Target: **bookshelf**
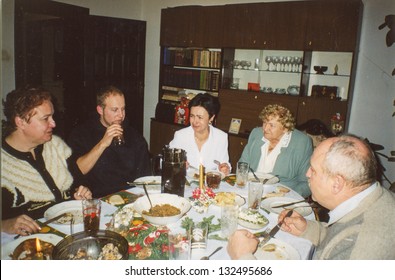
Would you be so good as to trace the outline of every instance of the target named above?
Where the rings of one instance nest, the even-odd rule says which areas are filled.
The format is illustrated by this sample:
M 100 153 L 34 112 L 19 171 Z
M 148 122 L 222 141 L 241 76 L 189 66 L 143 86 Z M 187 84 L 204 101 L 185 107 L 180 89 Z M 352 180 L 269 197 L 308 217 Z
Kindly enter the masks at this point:
M 180 101 L 181 97 L 195 94 L 201 92 L 209 92 L 217 97 L 221 84 L 221 76 L 222 58 L 220 49 L 195 48 L 163 47 L 161 71 L 161 82 L 159 94 L 160 100 L 166 102 L 172 102 L 176 103 Z

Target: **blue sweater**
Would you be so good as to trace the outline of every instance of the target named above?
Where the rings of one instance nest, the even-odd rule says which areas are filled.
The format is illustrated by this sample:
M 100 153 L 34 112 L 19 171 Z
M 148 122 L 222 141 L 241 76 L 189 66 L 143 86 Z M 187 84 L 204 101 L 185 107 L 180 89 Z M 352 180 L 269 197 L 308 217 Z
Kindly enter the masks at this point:
M 278 176 L 280 180 L 280 183 L 291 188 L 304 197 L 308 197 L 311 193 L 308 184 L 306 174 L 310 164 L 310 160 L 313 150 L 311 138 L 302 132 L 295 129 L 292 132 L 291 140 L 288 146 L 281 148 L 281 152 L 278 157 L 274 166 L 272 174 Z M 244 162 L 248 162 L 253 170 L 257 169 L 261 156 L 261 147 L 266 143 L 262 140 L 263 136 L 263 131 L 261 127 L 258 127 L 253 129 L 249 137 L 248 142 L 243 152 L 239 161 Z

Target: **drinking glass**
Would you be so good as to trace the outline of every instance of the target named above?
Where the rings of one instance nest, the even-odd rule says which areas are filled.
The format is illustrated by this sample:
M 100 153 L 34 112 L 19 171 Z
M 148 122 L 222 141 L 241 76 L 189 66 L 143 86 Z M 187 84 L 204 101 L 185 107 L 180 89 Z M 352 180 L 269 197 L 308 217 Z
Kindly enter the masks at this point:
M 124 136 L 123 133 L 119 135 L 114 137 L 113 140 L 112 139 L 114 145 L 117 146 L 121 146 L 125 144 Z M 123 125 L 121 124 L 120 124 L 121 126 Z
M 224 204 L 221 208 L 221 218 L 220 222 L 221 226 L 221 233 L 222 237 L 227 238 L 235 232 L 237 228 L 238 224 L 239 206 L 236 202 L 229 204 Z
M 252 181 L 248 182 L 248 208 L 249 210 L 254 212 L 258 212 L 260 207 L 261 202 L 263 193 L 263 186 L 262 182 L 256 181 Z
M 265 58 L 265 62 L 266 62 L 268 66 L 267 71 L 270 71 L 270 63 L 271 63 L 273 58 L 271 57 L 273 56 L 266 56 Z
M 189 260 L 191 257 L 191 238 L 190 231 L 181 232 L 173 231 L 169 231 L 168 235 L 169 247 L 169 260 Z
M 84 225 L 84 231 L 90 235 L 92 235 L 98 232 L 100 224 L 101 204 L 101 200 L 99 199 L 85 199 L 87 200 L 82 200 L 82 209 Z
M 248 163 L 244 162 L 239 162 L 237 163 L 236 174 L 236 186 L 240 188 L 244 188 L 246 185 L 248 181 L 249 165 Z

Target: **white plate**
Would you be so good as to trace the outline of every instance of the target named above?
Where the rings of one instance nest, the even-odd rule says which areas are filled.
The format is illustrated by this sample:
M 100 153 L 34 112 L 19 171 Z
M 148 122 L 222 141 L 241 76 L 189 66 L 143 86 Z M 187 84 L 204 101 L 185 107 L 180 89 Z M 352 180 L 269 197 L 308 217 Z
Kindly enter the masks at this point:
M 254 255 L 257 259 L 262 260 L 300 260 L 300 255 L 296 249 L 290 245 L 284 242 L 274 238 L 273 238 L 261 248 L 258 247 L 258 248 Z M 273 244 L 277 247 L 274 251 L 270 252 L 263 250 L 264 246 L 268 245 L 269 244 Z
M 235 193 L 235 200 L 236 204 L 240 206 L 240 207 L 242 206 L 246 203 L 246 199 L 243 197 Z M 219 205 L 219 204 L 215 202 L 214 204 L 213 202 L 213 205 L 221 207 L 220 206 L 222 205 Z M 225 193 L 223 192 L 220 192 L 216 193 L 217 195 L 221 193 Z
M 10 256 L 14 251 L 16 247 L 24 241 L 30 239 L 35 238 L 39 238 L 39 239 L 50 243 L 54 245 L 55 246 L 59 241 L 63 239 L 63 238 L 57 235 L 53 234 L 32 234 L 34 235 L 20 237 L 17 239 L 5 244 L 2 244 L 2 260 L 9 260 L 13 259 Z
M 238 224 L 246 228 L 253 229 L 260 229 L 266 226 L 269 222 L 267 218 L 258 212 L 252 212 L 245 208 L 240 211 L 238 220 Z M 261 222 L 257 222 L 259 218 Z
M 147 191 L 150 193 L 161 193 L 161 176 L 144 176 L 146 177 L 141 177 L 135 180 L 134 181 L 134 182 L 139 183 L 155 183 L 155 185 L 146 185 Z M 143 185 L 136 185 L 136 187 L 141 188 L 143 188 Z
M 74 225 L 83 223 L 82 206 L 82 201 L 80 200 L 72 200 L 70 201 L 66 201 L 55 205 L 46 210 L 44 214 L 44 218 L 47 220 L 64 213 L 69 213 L 73 215 L 74 219 Z M 70 218 L 66 217 L 64 217 L 52 223 L 59 224 L 69 224 L 70 222 Z
M 285 208 L 288 209 L 293 209 L 297 212 L 303 216 L 307 216 L 311 214 L 312 213 L 312 209 L 307 202 L 303 202 L 292 205 L 284 207 L 286 208 L 279 207 L 281 208 L 272 208 L 272 207 L 283 204 L 295 202 L 299 201 L 299 199 L 297 199 L 286 197 L 273 197 L 265 199 L 261 202 L 261 208 L 267 209 L 271 212 L 278 214 L 282 212 Z
M 265 179 L 270 178 L 265 184 L 274 184 L 279 182 L 279 178 L 271 174 L 256 172 L 255 173 L 256 175 L 261 181 Z M 254 180 L 255 178 L 251 171 L 248 176 L 249 181 L 250 180 Z

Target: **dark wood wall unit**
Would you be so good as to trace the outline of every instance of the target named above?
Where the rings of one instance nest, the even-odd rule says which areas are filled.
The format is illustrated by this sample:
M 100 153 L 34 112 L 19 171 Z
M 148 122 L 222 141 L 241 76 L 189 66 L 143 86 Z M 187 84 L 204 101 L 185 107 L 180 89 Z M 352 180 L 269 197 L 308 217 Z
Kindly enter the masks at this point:
M 281 96 L 274 94 L 266 94 L 233 90 L 221 89 L 219 96 L 219 100 L 221 105 L 221 109 L 217 119 L 217 127 L 225 131 L 228 131 L 232 118 L 242 119 L 239 133 L 242 134 L 248 135 L 251 131 L 254 128 L 262 125 L 262 121 L 258 117 L 263 108 L 267 105 L 276 103 L 287 107 L 296 116 L 298 108 L 298 97 L 285 95 Z
M 360 1 L 329 1 L 325 2 L 319 1 L 309 1 L 304 3 L 307 14 L 305 45 L 304 47 L 306 50 L 325 51 L 355 51 L 359 35 L 360 21 L 363 6 Z
M 169 63 L 164 54 L 166 51 L 179 48 L 183 50 L 194 49 L 205 49 L 220 52 L 221 60 L 220 66 L 202 67 L 205 71 L 218 72 L 220 80 L 218 90 L 207 90 L 219 96 L 221 107 L 216 126 L 227 133 L 232 118 L 242 119 L 239 135 L 229 134 L 229 150 L 232 166 L 237 162 L 246 143 L 250 130 L 263 124 L 258 116 L 265 105 L 276 103 L 289 108 L 296 118 L 297 126 L 311 119 L 319 119 L 329 127 L 333 115 L 338 113 L 347 118 L 350 111 L 363 8 L 362 0 L 334 1 L 303 1 L 250 3 L 209 6 L 184 6 L 163 9 L 161 21 L 161 60 L 159 102 L 168 103 L 169 99 L 163 98 L 165 94 L 175 99 L 180 92 L 188 92 L 191 88 L 205 91 L 202 85 L 187 88 L 182 82 L 176 82 L 170 86 L 166 84 L 167 75 L 164 71 L 168 68 L 181 69 L 172 71 L 184 76 L 187 71 L 201 71 L 200 66 L 193 65 L 181 66 Z M 176 130 L 185 126 L 169 124 L 158 119 L 151 122 L 151 152 L 156 153 L 160 152 L 161 148 L 171 140 Z M 302 61 L 297 68 L 267 69 L 267 58 L 271 56 L 284 58 L 292 57 Z M 262 88 L 286 88 L 290 86 L 300 86 L 299 94 L 284 94 L 264 93 Z M 313 86 L 335 88 L 339 89 L 334 97 L 314 95 Z M 235 67 L 235 60 L 246 60 L 252 62 L 252 67 Z M 239 78 L 240 74 L 244 82 L 238 89 L 232 85 L 233 78 Z M 328 66 L 328 71 L 322 74 L 314 69 L 315 65 Z M 248 83 L 260 84 L 260 91 L 252 90 Z M 262 64 L 254 68 L 257 61 Z M 339 68 L 339 74 L 334 70 Z M 344 94 L 340 95 L 341 88 Z

